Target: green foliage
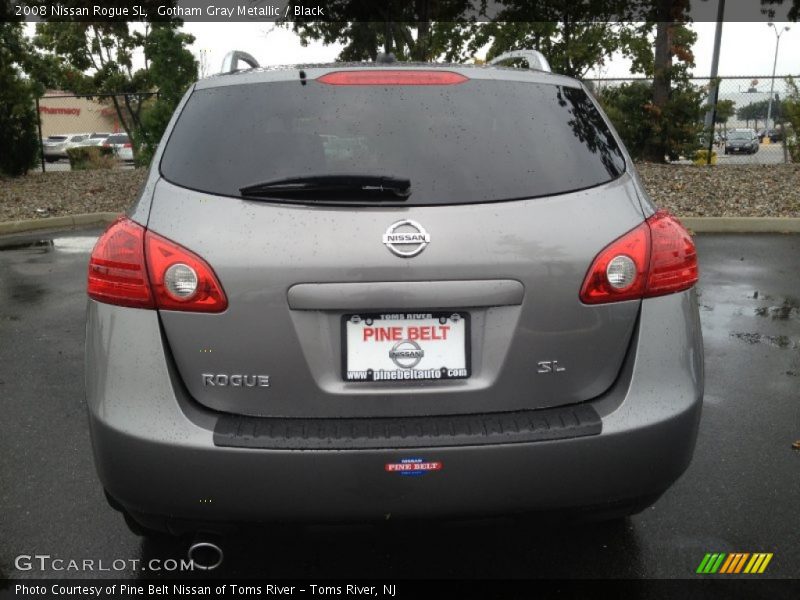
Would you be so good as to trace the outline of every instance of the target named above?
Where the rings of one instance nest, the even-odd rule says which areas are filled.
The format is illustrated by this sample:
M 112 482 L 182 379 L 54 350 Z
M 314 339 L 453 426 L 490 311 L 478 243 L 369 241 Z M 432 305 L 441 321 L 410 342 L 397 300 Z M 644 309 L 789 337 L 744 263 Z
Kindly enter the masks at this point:
M 193 36 L 180 32 L 174 24 L 154 23 L 144 45 L 145 55 L 149 64 L 149 81 L 159 92 L 155 101 L 144 105 L 140 125 L 132 139 L 138 150 L 136 157 L 137 164 L 148 165 L 153 155 L 174 111 L 186 91 L 196 78 L 198 66 L 194 56 L 185 48 L 194 41 Z
M 654 134 L 652 121 L 646 108 L 652 102 L 652 86 L 649 82 L 636 81 L 615 86 L 604 87 L 597 91 L 597 97 L 625 144 L 628 151 L 634 159 L 639 159 L 643 156 L 647 145 Z
M 165 21 L 146 25 L 145 32 L 132 31 L 127 22 L 46 22 L 37 24 L 34 44 L 42 51 L 31 63 L 32 74 L 43 85 L 67 90 L 90 97 L 113 93 L 108 99 L 115 110 L 121 126 L 134 142 L 134 156 L 139 164 L 148 162 L 181 96 L 197 76 L 196 60 L 185 47 L 194 41 L 193 36 L 179 32 L 179 21 Z M 145 68 L 133 69 L 133 55 L 140 49 L 145 52 Z M 158 91 L 158 99 L 153 101 L 150 96 L 141 92 Z
M 110 169 L 114 167 L 115 161 L 113 154 L 113 148 L 104 146 L 81 146 L 67 149 L 71 170 L 77 170 Z
M 800 90 L 796 81 L 794 78 L 789 77 L 786 81 L 789 92 L 784 102 L 784 137 L 787 149 L 791 158 L 792 162 L 800 163 Z
M 716 123 L 726 123 L 736 112 L 735 105 L 735 101 L 728 99 L 723 100 L 718 100 L 716 111 Z
M 37 131 L 37 116 L 35 112 L 34 89 L 27 80 L 23 79 L 17 65 L 21 64 L 27 48 L 22 32 L 22 24 L 11 22 L 0 22 L 0 174 L 11 176 L 23 175 L 34 165 L 38 157 L 39 143 Z
M 486 56 L 490 59 L 509 50 L 536 47 L 547 56 L 556 72 L 579 77 L 585 75 L 590 68 L 603 64 L 614 52 L 619 51 L 633 60 L 635 64 L 645 64 L 649 44 L 646 34 L 651 25 L 632 23 L 619 18 L 628 6 L 636 3 L 629 0 L 615 0 L 603 2 L 564 2 L 562 6 L 540 7 L 526 0 L 505 0 L 500 11 L 492 15 L 492 22 L 476 22 L 467 16 L 484 7 L 480 0 L 412 0 L 366 4 L 361 0 L 333 0 L 326 5 L 327 20 L 323 22 L 301 19 L 282 24 L 298 33 L 302 44 L 307 44 L 310 40 L 321 41 L 325 44 L 340 43 L 345 46 L 337 59 L 343 61 L 374 60 L 379 52 L 391 51 L 399 60 L 465 62 L 486 45 L 491 45 Z
M 766 121 L 769 109 L 769 99 L 751 103 L 741 107 L 737 110 L 736 115 L 739 120 L 759 122 L 757 121 Z M 773 100 L 772 105 L 772 118 L 781 119 L 783 112 L 783 102 Z
M 310 40 L 321 41 L 325 44 L 340 43 L 345 46 L 336 60 L 345 61 L 375 60 L 379 52 L 392 52 L 398 60 L 428 61 L 444 57 L 447 61 L 462 62 L 468 57 L 462 53 L 474 27 L 465 17 L 474 4 L 473 0 L 389 0 L 382 2 L 366 2 L 362 0 L 330 0 L 326 5 L 326 19 L 323 23 L 313 18 L 297 17 L 289 23 L 283 22 L 283 26 L 292 28 L 300 37 L 301 44 L 307 45 Z M 301 2 L 290 1 L 290 5 L 301 5 Z
M 475 28 L 468 47 L 474 51 L 490 43 L 486 59 L 491 59 L 507 51 L 530 48 L 539 49 L 548 59 L 554 72 L 580 78 L 585 76 L 591 69 L 602 65 L 617 51 L 642 62 L 641 55 L 642 49 L 638 42 L 647 39 L 641 24 L 613 22 L 591 21 L 592 15 L 577 12 L 583 5 L 575 2 L 573 19 L 556 22 L 491 22 Z
M 632 157 L 637 160 L 647 158 L 648 150 L 653 143 L 665 141 L 664 152 L 672 161 L 681 156 L 692 157 L 697 147 L 698 134 L 702 131 L 701 121 L 703 105 L 704 91 L 686 82 L 679 82 L 675 84 L 663 109 L 659 110 L 653 105 L 653 88 L 650 82 L 636 81 L 615 86 L 605 87 L 596 92 L 598 99 L 619 133 Z
M 133 70 L 133 53 L 143 42 L 143 35 L 131 31 L 127 22 L 45 22 L 36 24 L 35 46 L 43 51 L 34 75 L 51 87 L 62 89 L 89 96 L 103 94 L 131 94 L 149 89 L 149 83 L 145 69 Z M 138 96 L 110 96 L 120 124 L 128 135 L 133 136 L 133 132 L 140 127 L 140 104 Z

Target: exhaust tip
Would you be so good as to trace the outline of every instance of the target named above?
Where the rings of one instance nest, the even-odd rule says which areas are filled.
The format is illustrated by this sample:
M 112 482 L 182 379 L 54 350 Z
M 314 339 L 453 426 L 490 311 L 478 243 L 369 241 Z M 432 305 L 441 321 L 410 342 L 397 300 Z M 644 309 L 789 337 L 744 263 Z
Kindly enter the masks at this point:
M 189 548 L 187 555 L 194 567 L 200 570 L 213 570 L 220 566 L 224 559 L 224 554 L 221 548 L 212 542 L 208 541 L 194 541 Z

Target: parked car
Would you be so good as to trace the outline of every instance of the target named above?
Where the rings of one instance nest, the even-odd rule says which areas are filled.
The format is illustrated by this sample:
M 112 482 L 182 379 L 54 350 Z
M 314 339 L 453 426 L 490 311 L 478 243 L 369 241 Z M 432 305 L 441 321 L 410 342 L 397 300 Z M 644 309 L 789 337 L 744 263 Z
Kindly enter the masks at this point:
M 698 260 L 692 239 L 676 218 L 653 205 L 609 120 L 579 80 L 551 73 L 542 59 L 538 69 L 381 62 L 246 70 L 200 80 L 186 93 L 153 158 L 153 167 L 135 206 L 101 235 L 91 255 L 88 273 L 86 396 L 96 468 L 109 500 L 135 532 L 224 532 L 242 522 L 374 520 L 518 513 L 556 509 L 613 517 L 632 514 L 653 503 L 688 467 L 694 448 L 703 395 L 703 350 L 697 303 Z
M 724 154 L 735 153 L 742 153 L 753 154 L 757 152 L 759 148 L 758 136 L 754 130 L 746 129 L 736 129 L 728 131 L 728 135 L 725 144 Z
M 127 134 L 112 134 L 105 138 L 105 139 L 102 143 L 103 146 L 112 147 L 116 158 L 123 161 L 132 161 L 134 160 L 131 140 Z
M 78 145 L 83 146 L 98 146 L 102 145 L 106 138 L 87 138 Z
M 759 142 L 763 143 L 765 138 L 769 138 L 770 142 L 774 143 L 782 139 L 781 129 L 761 129 L 758 133 Z
M 89 134 L 84 133 L 80 134 L 74 134 L 52 135 L 44 138 L 42 144 L 44 157 L 47 162 L 54 162 L 60 159 L 68 157 L 67 150 L 80 145 L 88 138 Z

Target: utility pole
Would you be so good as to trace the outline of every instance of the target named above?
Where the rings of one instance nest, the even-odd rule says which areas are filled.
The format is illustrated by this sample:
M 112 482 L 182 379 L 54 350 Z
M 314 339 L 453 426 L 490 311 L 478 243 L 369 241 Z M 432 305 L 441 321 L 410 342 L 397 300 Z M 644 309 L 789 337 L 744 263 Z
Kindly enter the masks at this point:
M 710 108 L 706 115 L 705 122 L 708 138 L 707 159 L 706 164 L 710 166 L 711 162 L 714 142 L 714 129 L 717 109 L 719 86 L 719 82 L 717 79 L 723 21 L 725 4 L 725 0 L 718 0 L 718 6 L 714 44 L 711 69 L 710 90 L 709 98 Z
M 770 128 L 770 121 L 772 113 L 772 106 L 774 95 L 774 84 L 777 61 L 778 51 L 780 38 L 782 34 L 790 29 L 787 25 L 779 31 L 773 22 L 769 22 L 767 26 L 772 27 L 776 35 L 776 44 L 770 90 L 768 108 L 767 120 L 765 126 L 765 131 L 769 132 Z M 773 131 L 774 129 L 774 122 L 773 124 Z

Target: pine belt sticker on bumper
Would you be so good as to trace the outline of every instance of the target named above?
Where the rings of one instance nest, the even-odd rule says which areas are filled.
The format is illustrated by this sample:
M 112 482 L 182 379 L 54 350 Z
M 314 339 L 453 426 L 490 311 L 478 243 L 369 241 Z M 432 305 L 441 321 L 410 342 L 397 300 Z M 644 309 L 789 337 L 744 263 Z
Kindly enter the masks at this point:
M 421 458 L 406 458 L 397 463 L 389 463 L 385 464 L 385 471 L 391 473 L 398 473 L 403 476 L 420 476 L 432 471 L 437 471 L 442 469 L 442 463 L 438 461 L 427 461 Z

